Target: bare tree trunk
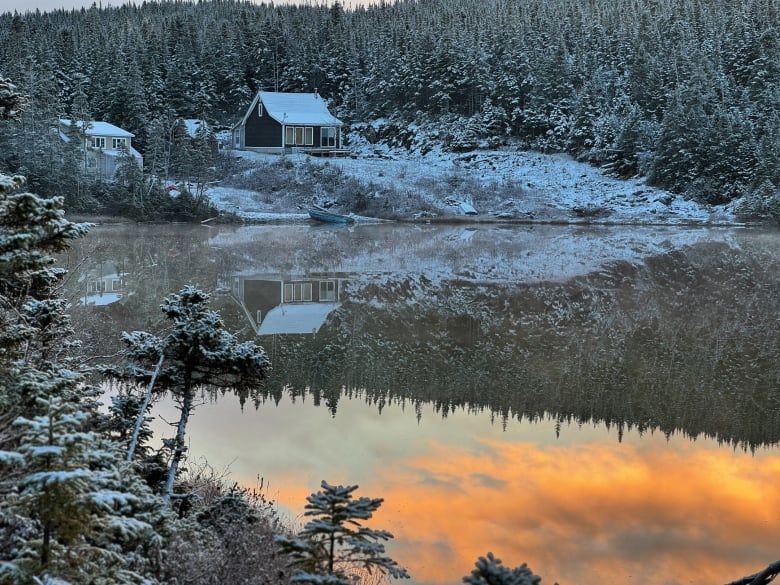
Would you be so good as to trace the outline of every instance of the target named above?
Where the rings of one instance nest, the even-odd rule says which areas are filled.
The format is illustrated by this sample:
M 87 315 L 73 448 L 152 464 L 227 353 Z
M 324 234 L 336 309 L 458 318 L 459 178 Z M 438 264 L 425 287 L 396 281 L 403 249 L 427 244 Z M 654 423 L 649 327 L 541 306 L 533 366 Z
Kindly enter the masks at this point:
M 154 371 L 147 388 L 144 400 L 139 410 L 133 431 L 126 458 L 128 462 L 132 461 L 140 432 L 151 397 L 155 383 L 161 369 L 164 359 L 164 353 L 161 353 L 160 357 Z
M 179 465 L 186 450 L 185 441 L 186 426 L 188 421 L 189 416 L 193 408 L 193 390 L 189 383 L 185 383 L 182 395 L 182 400 L 180 408 L 180 417 L 177 426 L 177 431 L 173 448 L 173 454 L 163 495 L 163 499 L 166 504 L 169 504 L 172 496 L 174 482 Z
M 765 569 L 758 573 L 753 574 L 727 584 L 728 585 L 765 585 L 773 581 L 778 574 L 780 574 L 780 561 L 775 561 L 766 567 Z

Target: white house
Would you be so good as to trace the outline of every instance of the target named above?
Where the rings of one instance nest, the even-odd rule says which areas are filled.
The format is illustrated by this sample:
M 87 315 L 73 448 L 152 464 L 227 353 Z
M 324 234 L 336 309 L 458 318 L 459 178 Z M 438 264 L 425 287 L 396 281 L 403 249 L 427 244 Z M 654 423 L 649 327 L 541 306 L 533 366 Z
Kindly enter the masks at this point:
M 109 123 L 101 121 L 93 121 L 87 122 L 62 119 L 59 122 L 59 135 L 63 141 L 68 142 L 75 136 L 83 136 L 84 144 L 84 152 L 83 168 L 88 173 L 106 180 L 112 180 L 121 161 L 123 154 L 128 154 L 133 157 L 139 168 L 143 169 L 143 156 L 133 148 L 131 142 L 134 134 Z

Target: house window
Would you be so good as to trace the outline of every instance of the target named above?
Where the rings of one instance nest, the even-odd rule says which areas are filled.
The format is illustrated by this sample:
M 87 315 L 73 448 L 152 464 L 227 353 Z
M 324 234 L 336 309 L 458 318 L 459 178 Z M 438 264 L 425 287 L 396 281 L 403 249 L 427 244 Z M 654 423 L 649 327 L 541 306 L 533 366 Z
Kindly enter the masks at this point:
M 90 156 L 87 160 L 87 167 L 90 169 L 96 169 L 97 167 L 97 162 L 95 158 L 91 157 Z
M 291 302 L 312 301 L 312 287 L 311 283 L 289 283 L 284 285 L 284 302 Z
M 335 286 L 336 282 L 332 281 L 320 281 L 319 300 L 322 301 L 336 301 Z
M 116 292 L 121 290 L 121 280 L 119 279 L 112 279 L 112 291 Z
M 105 137 L 99 137 L 95 136 L 91 138 L 91 146 L 94 148 L 104 149 L 106 145 L 106 141 Z
M 301 127 L 287 126 L 285 132 L 285 144 L 291 146 L 313 145 L 313 127 Z
M 126 139 L 124 138 L 112 138 L 112 149 L 116 150 L 127 147 L 126 146 Z
M 321 147 L 336 147 L 336 127 L 322 127 L 321 130 Z
M 106 285 L 105 281 L 99 280 L 92 280 L 94 281 L 89 281 L 88 286 L 88 292 L 93 293 L 101 293 L 106 291 Z
M 259 118 L 263 116 L 263 106 L 262 102 L 258 102 L 257 113 Z

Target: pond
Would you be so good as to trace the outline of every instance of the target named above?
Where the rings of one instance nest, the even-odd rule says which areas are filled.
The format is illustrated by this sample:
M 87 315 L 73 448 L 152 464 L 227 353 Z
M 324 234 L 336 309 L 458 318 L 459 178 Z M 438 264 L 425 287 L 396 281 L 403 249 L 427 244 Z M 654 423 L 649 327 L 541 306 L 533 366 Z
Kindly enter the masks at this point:
M 386 499 L 374 523 L 396 535 L 387 549 L 422 584 L 458 583 L 489 550 L 511 567 L 526 563 L 549 584 L 620 584 L 723 583 L 757 571 L 780 557 L 780 537 L 776 525 L 780 502 L 780 236 L 766 230 L 646 227 L 382 225 L 333 228 L 296 225 L 236 227 L 166 226 L 99 226 L 61 261 L 72 271 L 65 290 L 73 304 L 74 321 L 89 353 L 108 357 L 120 349 L 119 332 L 158 327 L 160 300 L 189 282 L 207 290 L 230 329 L 263 345 L 274 365 L 270 380 L 255 392 L 203 400 L 189 426 L 190 454 L 251 487 L 262 477 L 266 491 L 296 523 L 306 498 L 321 482 L 361 485 L 359 494 Z M 158 433 L 170 433 L 161 421 L 175 416 L 164 401 L 155 407 Z

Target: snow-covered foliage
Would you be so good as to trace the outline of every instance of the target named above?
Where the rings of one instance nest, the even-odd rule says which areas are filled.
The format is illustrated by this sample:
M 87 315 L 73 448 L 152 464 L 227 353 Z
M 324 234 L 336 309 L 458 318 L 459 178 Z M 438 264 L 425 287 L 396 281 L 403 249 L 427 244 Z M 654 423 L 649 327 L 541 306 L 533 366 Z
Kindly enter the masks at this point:
M 195 407 L 195 392 L 201 390 L 232 389 L 238 391 L 245 391 L 257 386 L 263 380 L 270 365 L 264 350 L 250 341 L 242 342 L 226 330 L 223 321 L 217 313 L 208 309 L 209 295 L 192 286 L 186 286 L 177 294 L 172 295 L 161 304 L 162 313 L 171 321 L 170 331 L 162 338 L 146 332 L 123 333 L 123 340 L 127 345 L 130 362 L 124 371 L 108 367 L 104 373 L 115 379 L 133 384 L 142 383 L 146 389 L 147 397 L 139 403 L 140 410 L 136 414 L 136 438 L 140 422 L 147 418 L 148 397 L 154 391 L 158 393 L 170 392 L 177 403 L 180 412 L 175 438 L 166 442 L 172 450 L 164 496 L 170 500 L 178 467 L 186 452 L 185 435 L 187 422 Z M 130 454 L 136 447 L 132 440 L 129 446 Z
M 139 546 L 150 546 L 155 536 L 154 524 L 159 522 L 159 502 L 145 485 L 135 479 L 132 470 L 123 467 L 117 451 L 94 432 L 86 429 L 91 416 L 69 400 L 53 397 L 39 401 L 43 414 L 29 418 L 19 417 L 14 424 L 22 430 L 19 445 L 13 457 L 4 457 L 3 462 L 21 467 L 14 497 L 0 502 L 0 513 L 28 515 L 40 525 L 39 538 L 19 542 L 5 568 L 26 576 L 44 575 L 81 583 L 86 577 L 137 582 L 142 578 L 128 568 L 121 551 L 133 551 Z M 74 554 L 81 555 L 82 561 L 74 566 L 72 559 Z
M 472 571 L 470 575 L 463 578 L 463 582 L 469 585 L 538 585 L 541 581 L 541 577 L 534 574 L 526 564 L 511 569 L 503 565 L 500 559 L 495 558 L 492 552 L 488 552 L 486 557 L 479 557 L 476 563 L 476 568 Z
M 0 76 L 0 120 L 16 119 L 22 114 L 27 104 L 28 98 L 20 94 L 16 86 L 10 80 Z
M 382 498 L 352 497 L 358 486 L 337 486 L 321 481 L 321 490 L 308 496 L 304 515 L 312 518 L 296 536 L 281 536 L 276 539 L 282 551 L 290 557 L 291 565 L 299 570 L 291 577 L 292 582 L 319 585 L 347 585 L 360 579 L 361 570 L 371 574 L 375 571 L 380 575 L 387 575 L 393 578 L 409 578 L 407 571 L 385 553 L 384 542 L 393 538 L 392 534 L 384 530 L 369 529 L 358 521 L 370 519 L 383 502 Z
M 379 3 L 347 11 L 341 5 L 276 6 L 271 3 L 218 2 L 145 4 L 129 11 L 119 7 L 80 12 L 0 14 L 0 60 L 22 91 L 35 97 L 28 106 L 30 136 L 20 141 L 8 130 L 7 164 L 26 151 L 36 153 L 34 167 L 43 171 L 52 151 L 46 118 L 66 111 L 83 120 L 87 113 L 131 131 L 157 176 L 185 161 L 173 161 L 171 134 L 177 119 L 209 119 L 229 128 L 243 115 L 258 88 L 292 92 L 320 92 L 336 115 L 353 125 L 384 118 L 388 131 L 369 133 L 369 141 L 428 150 L 437 144 L 455 151 L 501 146 L 509 138 L 520 140 L 527 149 L 568 153 L 624 176 L 648 175 L 655 185 L 715 205 L 755 191 L 767 179 L 777 191 L 780 130 L 778 115 L 778 14 L 772 3 L 715 1 L 705 2 L 572 3 L 565 0 L 534 0 L 517 4 L 498 0 L 437 0 Z M 66 33 L 67 42 L 49 43 L 51 31 L 90 30 L 85 36 Z M 193 167 L 182 174 L 208 176 L 208 167 Z M 418 128 L 438 126 L 437 135 L 419 135 Z M 122 43 L 94 43 L 94 38 L 123 39 Z M 127 29 L 140 33 L 126 38 Z

